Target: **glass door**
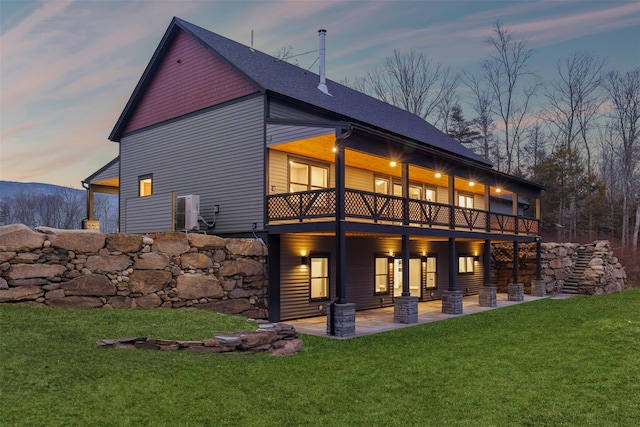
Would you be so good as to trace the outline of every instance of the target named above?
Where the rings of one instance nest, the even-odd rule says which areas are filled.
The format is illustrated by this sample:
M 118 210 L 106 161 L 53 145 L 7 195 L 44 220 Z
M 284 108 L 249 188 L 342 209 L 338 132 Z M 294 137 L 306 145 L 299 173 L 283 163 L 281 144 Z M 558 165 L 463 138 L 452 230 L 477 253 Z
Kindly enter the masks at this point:
M 419 297 L 421 296 L 422 273 L 421 266 L 421 258 L 410 258 L 409 263 L 409 272 L 410 296 Z M 396 297 L 402 296 L 402 259 L 395 258 L 394 263 L 393 280 L 393 296 Z

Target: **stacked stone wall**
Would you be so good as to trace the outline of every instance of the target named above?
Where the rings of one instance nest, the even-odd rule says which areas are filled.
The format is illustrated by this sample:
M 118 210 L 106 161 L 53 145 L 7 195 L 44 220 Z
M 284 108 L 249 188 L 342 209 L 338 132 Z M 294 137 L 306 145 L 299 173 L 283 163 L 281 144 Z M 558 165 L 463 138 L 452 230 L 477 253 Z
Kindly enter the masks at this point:
M 590 257 L 589 265 L 579 279 L 578 293 L 594 295 L 621 291 L 629 287 L 624 268 L 614 254 L 609 241 L 603 240 L 587 244 L 565 243 L 541 243 L 541 278 L 545 284 L 547 292 L 560 292 L 566 279 L 570 277 L 574 271 L 579 252 L 587 252 Z M 492 283 L 496 284 L 500 292 L 506 292 L 508 284 L 513 282 L 513 269 L 514 265 L 513 244 L 499 243 L 492 245 Z M 536 244 L 519 245 L 519 282 L 524 283 L 526 293 L 530 293 L 531 280 L 535 280 L 536 264 Z
M 21 224 L 0 226 L 0 303 L 14 303 L 68 307 L 141 308 L 161 307 L 166 308 L 193 307 L 261 319 L 268 318 L 266 248 L 261 240 L 228 238 L 210 235 L 182 233 L 124 234 L 106 234 L 85 230 L 62 230 L 40 227 L 33 230 Z

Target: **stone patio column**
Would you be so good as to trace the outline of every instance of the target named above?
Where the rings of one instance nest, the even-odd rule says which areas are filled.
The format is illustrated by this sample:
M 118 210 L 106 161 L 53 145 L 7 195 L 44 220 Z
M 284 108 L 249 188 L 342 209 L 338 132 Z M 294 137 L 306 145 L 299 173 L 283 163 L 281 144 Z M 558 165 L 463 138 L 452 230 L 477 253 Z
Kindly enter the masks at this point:
M 508 295 L 508 301 L 524 301 L 524 283 L 510 283 L 507 285 Z
M 351 337 L 355 336 L 355 319 L 356 303 L 347 303 L 343 304 L 337 303 L 333 303 L 328 306 L 327 321 L 327 335 L 339 337 Z
M 497 307 L 497 287 L 491 286 L 486 286 L 479 289 L 479 305 L 482 307 Z
M 457 290 L 451 291 L 450 290 L 442 292 L 442 314 L 450 314 L 457 315 L 463 313 L 463 306 L 462 302 L 463 294 L 461 290 Z
M 399 297 L 396 297 L 394 301 L 394 323 L 412 324 L 418 322 L 418 298 L 409 296 L 403 296 Z
M 546 295 L 546 285 L 544 281 L 545 280 L 533 280 L 531 284 L 531 294 L 532 296 L 541 297 L 545 297 Z

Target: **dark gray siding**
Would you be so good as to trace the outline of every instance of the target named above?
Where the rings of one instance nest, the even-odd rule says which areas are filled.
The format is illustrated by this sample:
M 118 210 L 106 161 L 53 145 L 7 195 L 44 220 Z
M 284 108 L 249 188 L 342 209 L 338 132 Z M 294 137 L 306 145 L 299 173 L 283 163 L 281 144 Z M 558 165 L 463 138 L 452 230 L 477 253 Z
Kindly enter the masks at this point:
M 335 135 L 335 130 L 331 128 L 319 127 L 298 126 L 267 124 L 267 145 L 269 146 L 287 142 L 300 140 L 325 135 L 329 135 L 333 138 Z
M 171 230 L 171 204 L 166 202 L 174 191 L 178 196 L 192 194 L 200 196 L 200 211 L 205 220 L 212 221 L 214 205 L 220 206 L 214 233 L 250 231 L 253 223 L 257 223 L 257 229 L 263 229 L 264 171 L 264 131 L 263 98 L 257 97 L 191 116 L 124 137 L 121 141 L 121 165 L 120 188 L 121 230 L 131 232 L 133 226 L 137 232 Z M 153 196 L 138 198 L 138 175 L 153 174 Z M 135 223 L 127 223 L 135 217 Z M 201 230 L 207 227 L 201 224 Z
M 281 101 L 271 99 L 269 103 L 269 118 L 287 119 L 307 121 L 326 121 L 330 119 L 329 116 L 311 113 L 311 112 L 302 110 L 294 107 Z
M 138 233 L 168 231 L 172 229 L 172 202 L 173 198 L 171 193 L 166 193 L 162 194 L 155 194 L 143 198 L 137 197 L 124 199 L 122 212 L 126 215 L 121 218 L 121 232 L 128 233 Z
M 321 308 L 326 307 L 328 301 L 319 301 L 309 302 L 309 269 L 301 265 L 301 251 L 330 253 L 330 295 L 332 300 L 336 298 L 335 281 L 335 247 L 333 237 L 324 237 L 300 235 L 281 235 L 280 268 L 280 297 L 281 319 L 286 319 L 316 316 L 322 314 Z
M 281 320 L 321 315 L 322 311 L 318 309 L 320 305 L 324 308 L 327 302 L 309 302 L 309 272 L 300 265 L 301 251 L 317 251 L 330 253 L 331 261 L 331 301 L 336 299 L 335 282 L 335 245 L 333 237 L 326 237 L 299 235 L 281 235 L 280 288 Z M 363 237 L 347 237 L 347 301 L 355 303 L 357 310 L 375 308 L 392 303 L 392 295 L 376 295 L 374 291 L 374 258 L 376 254 L 387 254 L 392 250 L 396 256 L 400 256 L 400 240 L 396 238 L 378 239 Z M 437 257 L 437 288 L 425 290 L 420 299 L 425 300 L 438 299 L 449 286 L 448 267 L 448 242 L 410 241 L 410 250 L 412 257 L 424 254 Z M 470 294 L 477 293 L 483 279 L 483 270 L 481 261 L 475 263 L 474 275 L 456 275 L 456 288 Z M 482 261 L 482 242 L 456 242 L 456 252 L 460 255 L 477 253 Z
M 119 161 L 112 161 L 110 165 L 99 173 L 94 176 L 90 179 L 89 183 L 93 183 L 107 179 L 117 178 L 119 173 Z

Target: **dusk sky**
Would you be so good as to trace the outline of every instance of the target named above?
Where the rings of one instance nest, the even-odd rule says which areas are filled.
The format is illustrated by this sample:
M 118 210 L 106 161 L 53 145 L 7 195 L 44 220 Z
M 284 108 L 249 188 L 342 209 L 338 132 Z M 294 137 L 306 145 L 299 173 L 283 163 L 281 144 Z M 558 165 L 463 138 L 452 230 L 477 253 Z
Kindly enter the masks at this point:
M 547 81 L 555 69 L 555 63 L 577 51 L 587 51 L 607 59 L 606 69 L 624 72 L 640 66 L 640 1 L 357 1 L 337 0 L 311 1 L 100 1 L 0 1 L 0 180 L 42 182 L 80 188 L 83 180 L 118 154 L 118 145 L 107 138 L 173 16 L 178 17 L 249 46 L 253 29 L 255 49 L 271 54 L 286 45 L 292 46 L 294 54 L 317 50 L 318 42 L 317 29 L 327 29 L 327 77 L 335 81 L 364 75 L 368 71 L 381 66 L 394 49 L 414 50 L 459 72 L 477 70 L 479 62 L 491 52 L 485 41 L 497 17 L 509 29 L 528 41 L 534 53 L 531 65 Z M 300 67 L 309 68 L 318 57 L 316 52 L 296 58 Z M 317 64 L 310 70 L 317 72 Z

